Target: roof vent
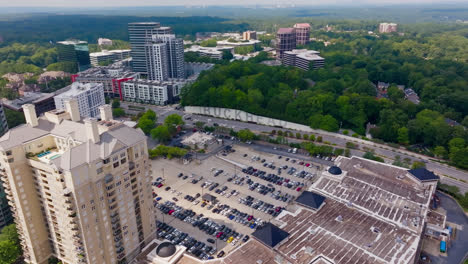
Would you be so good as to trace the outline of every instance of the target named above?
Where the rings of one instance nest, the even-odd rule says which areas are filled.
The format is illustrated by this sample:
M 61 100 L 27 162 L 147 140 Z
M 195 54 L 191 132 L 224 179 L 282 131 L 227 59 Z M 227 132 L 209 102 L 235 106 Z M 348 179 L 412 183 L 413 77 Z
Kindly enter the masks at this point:
M 258 264 L 262 264 L 264 262 L 261 260 L 257 260 L 256 263 Z
M 343 217 L 340 215 L 334 219 L 337 220 L 335 221 L 342 222 L 343 221 Z

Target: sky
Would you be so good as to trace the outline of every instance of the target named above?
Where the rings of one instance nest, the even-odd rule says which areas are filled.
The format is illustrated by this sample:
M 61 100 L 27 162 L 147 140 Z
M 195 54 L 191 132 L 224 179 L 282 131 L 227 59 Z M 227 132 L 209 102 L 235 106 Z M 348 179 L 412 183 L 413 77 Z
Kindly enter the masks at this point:
M 3 7 L 76 7 L 89 8 L 108 7 L 131 6 L 158 6 L 162 5 L 166 6 L 187 5 L 270 5 L 274 4 L 287 5 L 345 5 L 368 4 L 374 5 L 383 4 L 422 4 L 427 5 L 445 3 L 466 3 L 466 0 L 329 0 L 325 1 L 321 0 L 221 0 L 223 1 L 215 0 L 81 0 L 77 1 L 61 0 L 17 0 L 13 1 L 9 0 L 0 0 L 0 8 Z

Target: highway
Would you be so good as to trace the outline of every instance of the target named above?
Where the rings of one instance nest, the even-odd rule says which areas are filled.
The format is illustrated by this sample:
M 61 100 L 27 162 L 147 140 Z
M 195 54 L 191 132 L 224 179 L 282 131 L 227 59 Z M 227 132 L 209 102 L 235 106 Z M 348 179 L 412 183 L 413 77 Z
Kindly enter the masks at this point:
M 334 147 L 345 148 L 347 142 L 352 141 L 359 146 L 359 150 L 352 150 L 351 155 L 362 156 L 366 152 L 362 149 L 365 147 L 374 151 L 376 155 L 380 156 L 388 163 L 392 163 L 396 155 L 400 156 L 401 160 L 408 158 L 412 161 L 422 161 L 426 163 L 426 168 L 438 174 L 441 178 L 441 182 L 447 184 L 457 186 L 463 193 L 468 192 L 468 173 L 447 165 L 432 161 L 430 157 L 424 156 L 401 149 L 395 149 L 389 146 L 370 142 L 366 142 L 360 141 L 354 138 L 318 130 L 313 133 L 317 136 L 322 136 L 323 140 L 337 145 Z M 126 102 L 121 102 L 121 106 L 128 112 L 137 114 L 137 111 L 128 110 L 128 105 L 134 105 L 151 109 L 157 113 L 158 121 L 161 122 L 169 115 L 174 113 L 183 116 L 190 115 L 192 120 L 183 120 L 189 125 L 194 125 L 195 122 L 200 121 L 212 126 L 215 123 L 235 130 L 239 130 L 247 128 L 252 131 L 259 133 L 264 132 L 269 133 L 273 130 L 277 130 L 279 128 L 262 125 L 218 118 L 200 115 L 188 114 L 182 110 L 177 110 L 172 106 L 162 106 L 148 105 Z M 291 142 L 294 142 L 294 139 L 287 139 Z M 296 131 L 289 130 L 295 134 Z M 296 132 L 305 133 L 300 131 Z

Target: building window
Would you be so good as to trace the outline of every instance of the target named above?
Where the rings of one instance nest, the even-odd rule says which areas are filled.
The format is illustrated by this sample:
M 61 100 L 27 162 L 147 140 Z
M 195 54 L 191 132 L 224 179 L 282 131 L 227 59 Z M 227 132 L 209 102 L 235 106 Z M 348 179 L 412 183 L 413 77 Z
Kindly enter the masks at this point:
M 119 162 L 115 162 L 113 165 L 114 168 L 117 168 L 119 166 Z

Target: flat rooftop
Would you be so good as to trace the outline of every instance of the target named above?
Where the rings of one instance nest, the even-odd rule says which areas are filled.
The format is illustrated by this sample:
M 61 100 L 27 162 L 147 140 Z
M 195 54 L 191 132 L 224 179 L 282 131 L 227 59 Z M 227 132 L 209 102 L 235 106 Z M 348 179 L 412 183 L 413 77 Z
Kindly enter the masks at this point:
M 3 105 L 7 107 L 17 111 L 22 109 L 22 105 L 27 104 L 34 104 L 50 98 L 54 96 L 56 94 L 52 93 L 51 93 L 29 92 L 28 92 L 24 94 L 24 96 L 17 99 L 11 100 L 3 100 Z

